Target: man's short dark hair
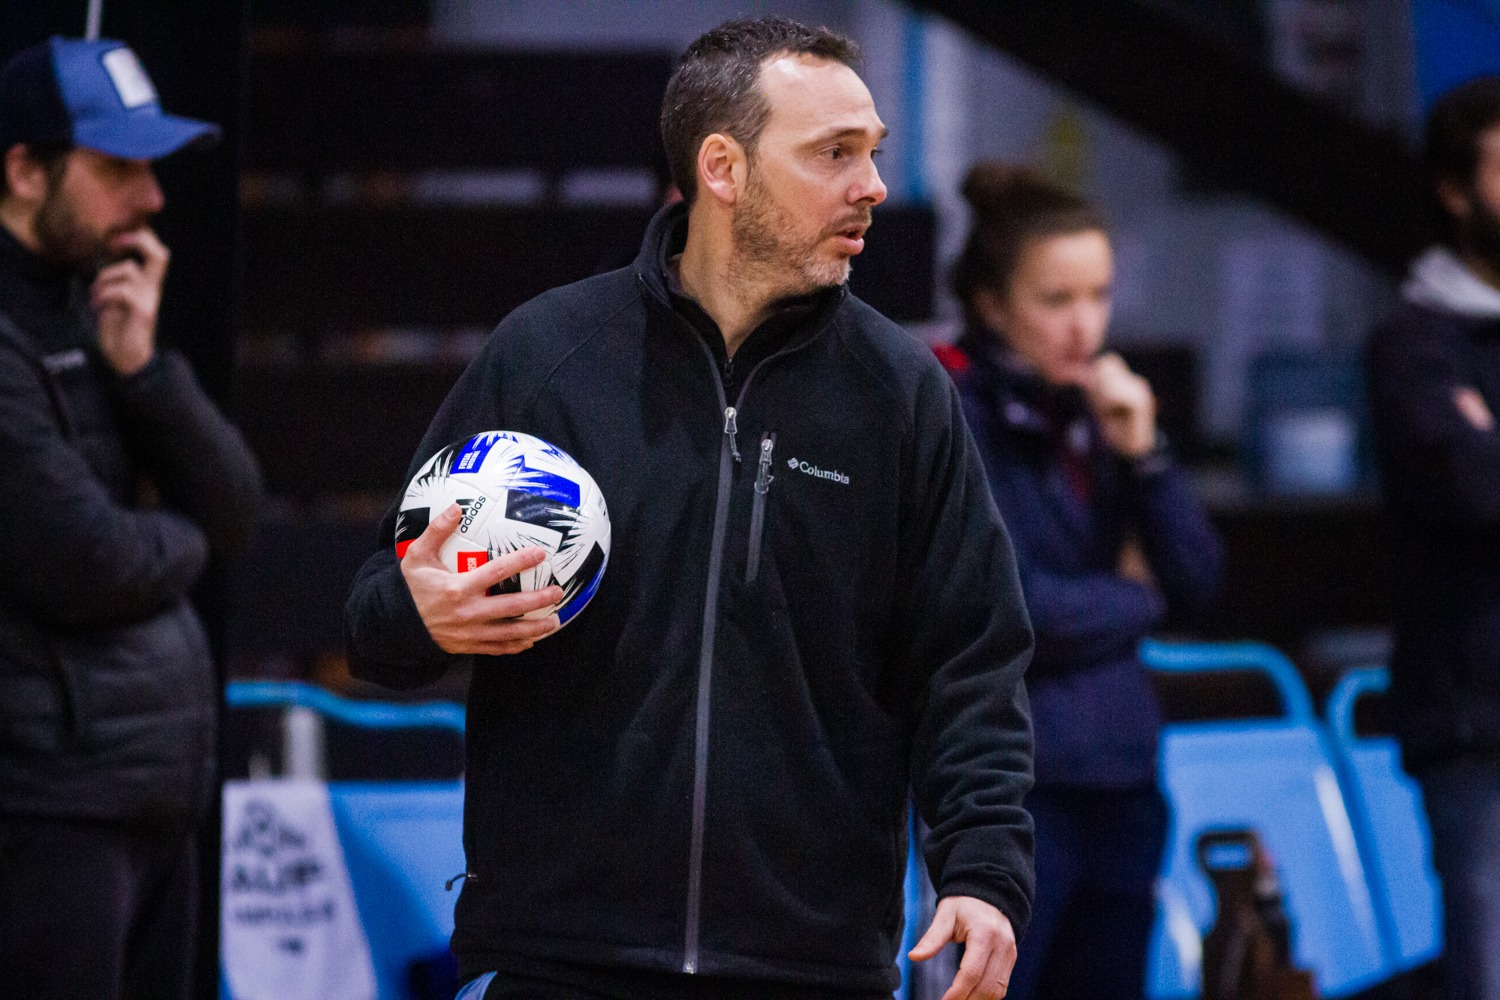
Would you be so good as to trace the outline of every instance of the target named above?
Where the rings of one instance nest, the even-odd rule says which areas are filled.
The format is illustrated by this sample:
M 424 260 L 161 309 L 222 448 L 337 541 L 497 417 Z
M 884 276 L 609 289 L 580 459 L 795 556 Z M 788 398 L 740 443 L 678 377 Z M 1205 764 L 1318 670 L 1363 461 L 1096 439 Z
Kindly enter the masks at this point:
M 1425 149 L 1426 166 L 1434 183 L 1445 180 L 1456 182 L 1467 190 L 1474 184 L 1480 160 L 1480 139 L 1484 133 L 1500 124 L 1500 76 L 1490 75 L 1475 78 L 1443 94 L 1432 106 L 1426 122 Z
M 672 179 L 690 205 L 696 196 L 698 151 L 706 137 L 717 132 L 733 137 L 750 155 L 770 115 L 770 106 L 758 84 L 762 66 L 768 58 L 784 54 L 807 55 L 841 63 L 857 70 L 860 52 L 855 42 L 826 28 L 811 28 L 781 17 L 732 20 L 706 33 L 690 45 L 681 58 L 667 86 L 661 115 L 661 133 Z

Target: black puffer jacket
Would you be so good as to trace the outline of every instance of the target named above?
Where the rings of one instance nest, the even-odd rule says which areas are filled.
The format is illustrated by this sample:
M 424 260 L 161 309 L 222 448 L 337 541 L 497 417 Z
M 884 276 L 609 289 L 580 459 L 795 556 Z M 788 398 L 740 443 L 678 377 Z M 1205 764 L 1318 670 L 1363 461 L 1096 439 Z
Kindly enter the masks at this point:
M 839 287 L 817 298 L 747 372 L 726 380 L 722 338 L 702 334 L 673 302 L 663 263 L 684 242 L 685 214 L 679 206 L 656 216 L 635 266 L 547 293 L 510 314 L 439 410 L 412 467 L 449 442 L 495 427 L 532 433 L 565 449 L 593 474 L 608 502 L 614 548 L 598 595 L 566 628 L 519 655 L 474 664 L 469 701 L 465 843 L 470 872 L 458 904 L 453 946 L 467 975 L 507 965 L 507 956 L 873 990 L 893 988 L 901 919 L 908 787 L 932 829 L 926 860 L 939 893 L 987 899 L 1024 930 L 1032 887 L 1030 821 L 1020 802 L 1031 781 L 1030 731 L 1023 677 L 1032 642 L 1010 548 L 951 382 L 927 348 Z M 393 553 L 393 516 L 348 602 L 353 671 L 394 686 L 429 680 L 457 662 L 434 645 L 417 614 Z
M 97 355 L 82 286 L 26 251 L 0 228 L 0 509 L 8 558 L 0 579 L 0 812 L 168 823 L 189 819 L 202 808 L 214 774 L 215 675 L 202 625 L 188 600 L 214 546 L 232 550 L 247 539 L 261 500 L 258 467 L 240 438 L 203 393 L 183 358 L 165 350 L 129 379 L 116 377 Z M 158 499 L 149 508 L 138 501 L 145 491 Z

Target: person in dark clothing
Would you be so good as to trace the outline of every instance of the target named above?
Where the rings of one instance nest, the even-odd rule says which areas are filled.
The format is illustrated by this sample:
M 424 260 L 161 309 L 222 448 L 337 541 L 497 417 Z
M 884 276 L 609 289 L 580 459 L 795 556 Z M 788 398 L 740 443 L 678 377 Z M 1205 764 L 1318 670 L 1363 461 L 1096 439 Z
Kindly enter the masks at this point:
M 969 946 L 953 995 L 979 1000 L 1002 997 L 1031 897 L 1030 822 L 1020 803 L 1031 780 L 1030 731 L 1023 677 L 1032 642 L 1010 548 L 950 381 L 923 345 L 848 293 L 846 278 L 885 190 L 872 159 L 885 132 L 845 38 L 780 19 L 729 22 L 693 43 L 673 76 L 663 106 L 663 139 L 684 201 L 657 214 L 631 267 L 545 293 L 506 317 L 440 409 L 411 468 L 448 443 L 491 428 L 528 432 L 561 447 L 590 471 L 608 502 L 613 538 L 608 570 L 592 603 L 562 631 L 513 616 L 558 600 L 557 593 L 487 595 L 488 588 L 542 558 L 528 549 L 458 576 L 434 557 L 458 520 L 452 507 L 396 558 L 393 511 L 349 595 L 347 622 L 352 672 L 395 687 L 427 681 L 472 658 L 464 848 L 468 859 L 452 942 L 469 997 L 889 998 L 902 923 L 908 789 L 934 831 L 925 858 L 943 901 L 915 957 L 957 938 Z
M 1443 885 L 1447 997 L 1500 999 L 1500 718 L 1500 438 L 1494 413 L 1500 402 L 1500 77 L 1483 77 L 1447 93 L 1434 104 L 1427 121 L 1426 156 L 1444 239 L 1415 260 L 1396 310 L 1376 328 L 1368 344 L 1368 381 L 1377 457 L 1391 532 L 1394 579 L 1391 715 L 1407 770 L 1420 781 L 1431 827 L 1434 863 Z
M 1127 998 L 1144 996 L 1146 947 L 1154 911 L 1153 887 L 1165 844 L 1168 817 L 1157 783 L 1157 751 L 1161 714 L 1137 645 L 1173 610 L 1202 609 L 1215 590 L 1221 557 L 1217 536 L 1156 427 L 1152 389 L 1115 354 L 1100 354 L 1110 314 L 1112 255 L 1103 219 L 1091 205 L 1030 172 L 998 163 L 972 167 L 962 189 L 974 212 L 974 226 L 954 273 L 954 287 L 966 308 L 967 328 L 957 345 L 939 350 L 957 384 L 998 506 L 1011 532 L 1037 645 L 1028 681 L 1036 736 L 1036 785 L 1025 802 L 1035 821 L 1037 892 L 1029 934 L 1012 978 L 1012 997 Z
M 259 471 L 241 439 L 201 390 L 183 358 L 156 345 L 156 315 L 169 254 L 148 224 L 164 203 L 150 161 L 217 131 L 208 124 L 165 115 L 133 52 L 119 42 L 54 39 L 15 55 L 0 73 L 0 458 L 7 566 L 0 578 L 0 951 L 0 997 L 183 999 L 189 991 L 196 911 L 196 829 L 210 803 L 215 779 L 216 676 L 202 624 L 188 599 L 213 549 L 232 551 L 247 541 L 261 498 Z

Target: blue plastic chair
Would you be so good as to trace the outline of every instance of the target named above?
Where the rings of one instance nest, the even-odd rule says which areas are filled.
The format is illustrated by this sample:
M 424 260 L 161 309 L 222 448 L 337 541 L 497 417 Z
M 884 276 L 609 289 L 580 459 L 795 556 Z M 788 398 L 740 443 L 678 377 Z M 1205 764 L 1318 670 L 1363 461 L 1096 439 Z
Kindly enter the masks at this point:
M 452 930 L 456 893 L 445 891 L 445 882 L 466 870 L 462 841 L 463 786 L 461 781 L 405 782 L 333 782 L 328 786 L 332 809 L 362 924 L 368 941 L 381 1000 L 404 1000 L 409 997 L 408 976 L 412 963 L 446 953 Z M 379 729 L 426 727 L 464 733 L 465 717 L 462 706 L 444 702 L 404 705 L 347 700 L 310 685 L 294 682 L 239 682 L 228 684 L 226 698 L 230 708 L 266 708 L 305 707 L 346 725 Z M 224 984 L 220 995 L 231 996 Z
M 1148 966 L 1148 991 L 1154 999 L 1197 997 L 1201 978 L 1201 938 L 1211 928 L 1216 908 L 1211 886 L 1197 865 L 1195 843 L 1200 833 L 1215 828 L 1255 829 L 1276 863 L 1294 936 L 1294 958 L 1299 966 L 1313 970 L 1322 996 L 1345 997 L 1390 977 L 1393 971 L 1384 958 L 1380 928 L 1365 869 L 1326 740 L 1314 716 L 1310 697 L 1291 663 L 1273 648 L 1256 643 L 1172 644 L 1149 641 L 1142 645 L 1142 659 L 1155 670 L 1174 672 L 1256 671 L 1267 677 L 1279 693 L 1284 711 L 1274 718 L 1195 721 L 1170 725 L 1162 736 L 1161 781 L 1172 811 L 1172 824 Z
M 1431 866 L 1431 838 L 1419 786 L 1402 770 L 1398 743 L 1390 736 L 1359 736 L 1355 730 L 1355 706 L 1361 697 L 1383 694 L 1389 686 L 1389 674 L 1382 666 L 1352 670 L 1342 678 L 1328 699 L 1326 715 L 1333 737 L 1335 757 L 1358 838 L 1372 882 L 1387 960 L 1401 972 L 1436 958 L 1442 951 L 1440 883 Z

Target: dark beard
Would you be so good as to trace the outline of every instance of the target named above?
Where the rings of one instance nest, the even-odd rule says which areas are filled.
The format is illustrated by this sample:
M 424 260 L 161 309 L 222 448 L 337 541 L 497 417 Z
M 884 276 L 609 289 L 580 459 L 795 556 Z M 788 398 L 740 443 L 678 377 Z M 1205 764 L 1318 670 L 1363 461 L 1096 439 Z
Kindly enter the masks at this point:
M 80 222 L 72 205 L 61 193 L 61 184 L 53 184 L 38 211 L 34 225 L 34 229 L 39 255 L 50 262 L 83 274 L 93 273 L 106 263 L 108 256 L 105 241 L 93 235 Z
M 753 267 L 763 267 L 784 263 L 792 250 L 783 240 L 781 234 L 788 229 L 788 221 L 778 212 L 753 167 L 749 170 L 746 194 L 739 211 L 735 213 L 732 224 L 734 240 L 741 260 Z
M 825 287 L 835 287 L 848 279 L 849 264 L 821 269 L 810 263 L 816 246 L 799 244 L 787 235 L 795 231 L 795 220 L 779 207 L 752 165 L 749 173 L 746 194 L 731 223 L 739 266 L 752 273 L 784 273 L 784 286 L 775 290 L 778 297 L 806 294 Z

